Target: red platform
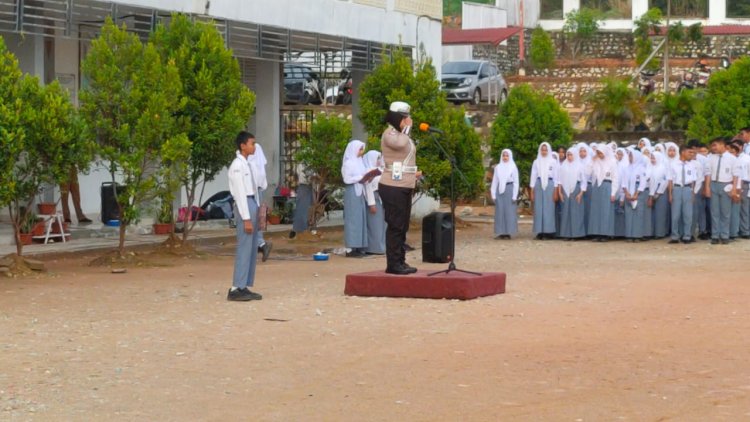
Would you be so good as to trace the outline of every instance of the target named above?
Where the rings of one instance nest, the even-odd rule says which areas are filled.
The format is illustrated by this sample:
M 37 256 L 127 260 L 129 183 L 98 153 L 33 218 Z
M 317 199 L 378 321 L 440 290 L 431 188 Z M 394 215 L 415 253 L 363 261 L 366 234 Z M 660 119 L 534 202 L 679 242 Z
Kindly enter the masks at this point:
M 362 273 L 350 274 L 346 276 L 345 294 L 352 296 L 369 296 L 444 299 L 454 299 L 467 300 L 479 297 L 505 293 L 506 273 L 488 272 L 476 275 L 455 271 L 428 276 L 431 271 L 422 271 L 409 275 L 396 275 L 388 274 L 383 271 L 374 271 Z

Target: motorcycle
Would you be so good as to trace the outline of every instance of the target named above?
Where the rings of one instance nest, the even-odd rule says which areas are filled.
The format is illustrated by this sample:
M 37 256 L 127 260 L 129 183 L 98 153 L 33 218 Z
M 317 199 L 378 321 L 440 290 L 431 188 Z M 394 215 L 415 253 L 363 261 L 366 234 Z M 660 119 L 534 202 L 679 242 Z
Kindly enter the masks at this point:
M 711 74 L 711 70 L 708 66 L 707 62 L 703 59 L 696 62 L 694 71 L 696 79 L 696 86 L 700 88 L 707 88 L 708 81 Z
M 311 73 L 305 78 L 305 82 L 303 86 L 303 94 L 300 102 L 303 106 L 311 103 L 317 104 L 321 104 L 323 97 L 321 93 L 321 82 L 319 78 L 316 73 Z
M 639 90 L 642 96 L 647 96 L 652 93 L 655 89 L 655 82 L 654 77 L 657 73 L 655 71 L 647 70 L 642 70 L 640 73 L 640 78 L 638 84 Z
M 678 93 L 684 89 L 694 89 L 696 85 L 696 76 L 693 71 L 684 71 L 682 75 L 682 80 L 678 87 Z
M 351 104 L 352 100 L 352 79 L 351 72 L 347 69 L 343 69 L 340 73 L 340 81 L 337 87 L 337 93 L 335 101 L 335 105 L 342 105 Z

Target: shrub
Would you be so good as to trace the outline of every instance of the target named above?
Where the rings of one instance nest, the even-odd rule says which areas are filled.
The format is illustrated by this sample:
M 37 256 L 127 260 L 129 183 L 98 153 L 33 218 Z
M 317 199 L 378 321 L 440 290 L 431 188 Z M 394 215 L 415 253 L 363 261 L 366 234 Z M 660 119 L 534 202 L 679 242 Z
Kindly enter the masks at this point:
M 532 33 L 530 51 L 530 60 L 533 67 L 539 69 L 546 69 L 554 66 L 556 51 L 555 45 L 547 32 L 542 27 L 537 26 Z

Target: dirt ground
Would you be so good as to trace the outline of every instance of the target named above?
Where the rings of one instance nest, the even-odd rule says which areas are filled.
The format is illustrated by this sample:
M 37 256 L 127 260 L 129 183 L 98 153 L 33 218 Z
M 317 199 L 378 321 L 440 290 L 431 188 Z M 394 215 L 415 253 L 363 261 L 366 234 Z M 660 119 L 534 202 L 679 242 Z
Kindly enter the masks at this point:
M 457 234 L 457 267 L 479 271 L 505 271 L 508 276 L 508 293 L 469 301 L 345 297 L 344 274 L 385 268 L 384 257 L 357 259 L 334 256 L 329 262 L 312 262 L 308 254 L 320 246 L 338 246 L 341 232 L 328 232 L 320 243 L 275 238 L 275 254 L 265 263 L 259 263 L 256 288 L 265 299 L 247 303 L 229 303 L 225 299 L 232 272 L 233 243 L 198 245 L 206 254 L 197 258 L 168 258 L 115 275 L 107 268 L 85 266 L 96 254 L 49 258 L 49 274 L 0 281 L 0 420 L 309 421 L 732 421 L 750 418 L 750 264 L 750 240 L 716 247 L 705 242 L 675 246 L 659 241 L 631 244 L 532 240 L 526 223 L 519 239 L 493 240 L 491 224 L 474 223 Z M 444 269 L 445 264 L 422 264 L 420 250 L 408 254 L 409 263 L 423 269 Z M 410 243 L 420 245 L 420 231 L 412 228 Z

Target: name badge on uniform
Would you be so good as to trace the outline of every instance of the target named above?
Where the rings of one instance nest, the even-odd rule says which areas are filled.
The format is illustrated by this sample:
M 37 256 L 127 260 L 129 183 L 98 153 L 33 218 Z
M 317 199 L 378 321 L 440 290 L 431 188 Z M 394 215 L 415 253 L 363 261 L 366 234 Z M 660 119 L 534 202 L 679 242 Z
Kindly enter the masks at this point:
M 729 174 L 731 169 L 729 167 L 725 167 L 724 170 L 725 174 Z
M 687 175 L 692 175 L 691 170 L 687 170 Z
M 550 172 L 554 171 L 553 170 L 553 166 L 550 166 L 549 169 Z

